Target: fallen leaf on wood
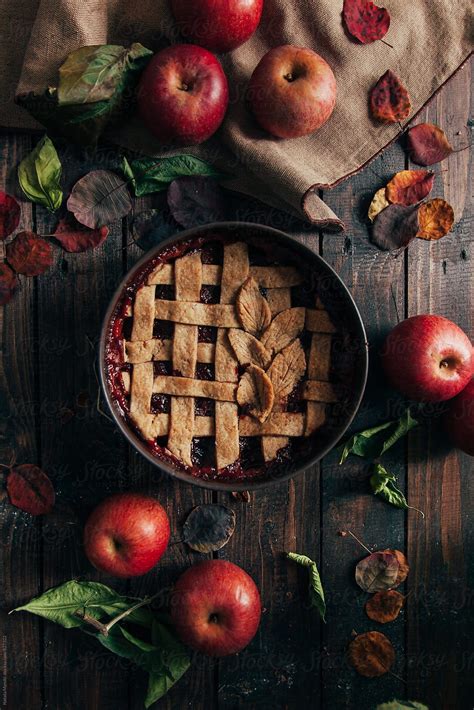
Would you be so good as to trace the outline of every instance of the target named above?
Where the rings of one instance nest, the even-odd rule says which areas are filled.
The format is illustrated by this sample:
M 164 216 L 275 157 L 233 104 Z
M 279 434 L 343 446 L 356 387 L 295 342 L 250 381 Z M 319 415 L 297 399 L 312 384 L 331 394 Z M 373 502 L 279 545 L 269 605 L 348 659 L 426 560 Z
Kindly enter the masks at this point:
M 225 220 L 226 213 L 225 194 L 216 181 L 210 177 L 201 177 L 183 177 L 173 180 L 169 186 L 167 195 L 168 205 L 172 215 L 177 222 L 184 227 L 188 228 L 207 223 Z
M 5 263 L 0 263 L 0 305 L 5 305 L 10 301 L 19 285 L 14 271 Z
M 398 550 L 388 549 L 383 551 L 384 554 L 390 554 L 394 556 L 397 560 L 399 566 L 396 581 L 394 587 L 398 586 L 405 581 L 408 575 L 410 569 L 406 558 L 404 554 Z
M 129 161 L 124 157 L 122 164 L 122 169 L 127 179 L 132 184 L 136 197 L 165 190 L 172 181 L 183 176 L 205 176 L 217 178 L 223 177 L 222 173 L 208 163 L 192 155 L 184 154 L 162 158 L 146 158 Z
M 371 619 L 379 623 L 385 624 L 395 620 L 398 616 L 404 604 L 405 598 L 401 593 L 394 590 L 387 590 L 375 593 L 366 603 L 365 608 L 367 616 Z
M 373 117 L 381 122 L 390 123 L 395 123 L 403 120 L 407 118 L 411 110 L 411 104 L 409 95 L 407 90 L 396 75 L 389 69 L 379 80 L 370 93 L 370 109 Z
M 395 699 L 389 702 L 377 705 L 376 710 L 430 710 L 427 706 L 415 701 L 403 700 L 399 700 Z
M 419 422 L 412 416 L 410 408 L 407 408 L 398 420 L 390 421 L 362 431 L 358 432 L 351 436 L 344 446 L 339 463 L 343 464 L 350 454 L 370 459 L 374 459 L 380 457 L 413 428 L 418 426 Z
M 132 208 L 132 201 L 125 182 L 113 172 L 106 170 L 96 170 L 90 172 L 75 183 L 67 202 L 67 209 L 73 213 L 78 222 L 92 229 L 96 229 L 119 220 L 130 212 Z
M 450 204 L 441 198 L 436 198 L 421 205 L 418 212 L 418 222 L 419 228 L 416 237 L 428 240 L 437 240 L 443 237 L 450 232 L 454 222 L 454 211 Z
M 418 231 L 418 208 L 413 206 L 407 206 L 395 204 L 391 204 L 380 212 L 375 219 L 372 229 L 371 240 L 376 246 L 385 251 L 392 251 L 406 247 L 417 235 Z
M 205 504 L 195 507 L 188 516 L 183 527 L 183 539 L 186 544 L 194 550 L 204 553 L 212 552 L 220 549 L 225 546 L 234 532 L 235 528 L 236 518 L 234 511 L 224 505 L 210 504 Z
M 83 252 L 97 247 L 104 242 L 109 233 L 108 227 L 104 226 L 98 229 L 92 230 L 83 226 L 77 222 L 74 224 L 71 219 L 63 218 L 59 222 L 54 233 L 55 240 L 59 241 L 65 251 L 73 253 Z
M 377 463 L 374 467 L 374 472 L 370 479 L 370 484 L 374 493 L 382 498 L 387 502 L 396 507 L 403 509 L 413 509 L 420 513 L 423 518 L 425 517 L 424 513 L 419 509 L 409 506 L 405 496 L 398 486 L 396 477 L 385 469 L 381 464 Z
M 10 265 L 17 273 L 29 276 L 36 276 L 42 274 L 50 267 L 53 262 L 53 251 L 50 243 L 41 237 L 34 233 L 29 231 L 25 231 L 19 233 L 6 247 L 6 258 Z
M 0 190 L 0 239 L 3 240 L 11 234 L 18 226 L 20 219 L 20 207 L 15 198 Z
M 269 325 L 271 321 L 271 311 L 268 302 L 261 293 L 257 283 L 252 277 L 248 277 L 239 289 L 236 300 L 236 309 L 238 318 L 244 330 L 254 336 L 259 336 Z
M 343 17 L 347 28 L 350 34 L 359 40 L 361 43 L 366 44 L 382 39 L 386 34 L 390 26 L 390 14 L 385 8 L 379 7 L 367 0 L 344 0 L 343 11 Z
M 360 675 L 371 678 L 382 676 L 390 670 L 395 660 L 395 650 L 389 639 L 382 633 L 375 631 L 360 634 L 349 644 L 348 651 L 348 660 L 354 668 Z
M 429 123 L 423 123 L 409 129 L 407 141 L 410 159 L 415 163 L 422 166 L 427 166 L 435 164 L 445 159 L 454 151 L 450 144 L 444 131 L 436 125 Z
M 54 489 L 50 480 L 46 474 L 37 466 L 32 464 L 24 464 L 11 468 L 7 476 L 6 487 L 10 501 L 14 506 L 24 511 L 33 515 L 40 515 L 50 513 L 53 508 L 55 499 Z
M 18 177 L 20 186 L 27 198 L 36 203 L 44 206 L 51 211 L 58 209 L 62 203 L 63 193 L 60 186 L 62 167 L 55 146 L 46 134 L 34 148 L 20 163 L 18 169 Z
M 179 225 L 175 222 L 173 218 L 159 209 L 148 209 L 134 216 L 131 225 L 132 236 L 138 246 L 145 251 L 147 251 L 160 243 L 165 239 L 177 233 L 180 229 Z
M 368 216 L 371 222 L 373 222 L 379 213 L 391 204 L 388 201 L 386 197 L 386 186 L 378 190 L 375 194 L 369 207 Z
M 357 564 L 355 574 L 355 579 L 360 588 L 367 592 L 374 592 L 386 590 L 398 585 L 397 580 L 399 573 L 399 562 L 396 555 L 391 551 L 376 551 L 363 559 Z
M 289 552 L 286 556 L 291 560 L 302 566 L 307 568 L 309 573 L 309 595 L 310 605 L 317 609 L 323 621 L 325 622 L 326 607 L 325 596 L 319 572 L 316 563 L 308 557 L 297 553 Z
M 274 394 L 271 381 L 267 374 L 259 367 L 254 365 L 249 365 L 240 379 L 237 390 L 237 403 L 261 422 L 264 422 L 268 417 L 273 407 L 274 401 Z
M 434 172 L 423 170 L 404 170 L 397 173 L 386 186 L 386 196 L 389 202 L 408 206 L 413 205 L 419 202 L 429 195 L 433 187 L 434 181 Z

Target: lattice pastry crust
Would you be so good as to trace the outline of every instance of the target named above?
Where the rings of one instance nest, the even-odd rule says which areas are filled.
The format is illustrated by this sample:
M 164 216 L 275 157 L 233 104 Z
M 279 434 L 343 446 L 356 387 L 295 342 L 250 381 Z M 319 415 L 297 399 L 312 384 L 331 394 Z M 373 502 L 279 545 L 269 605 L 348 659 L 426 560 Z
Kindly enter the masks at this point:
M 202 263 L 200 251 L 177 258 L 173 263 L 159 264 L 136 292 L 132 308 L 133 322 L 130 338 L 124 342 L 124 360 L 131 365 L 131 375 L 124 373 L 124 384 L 130 395 L 129 415 L 146 441 L 167 436 L 166 449 L 186 466 L 193 467 L 192 451 L 193 437 L 214 437 L 216 469 L 224 469 L 239 460 L 241 437 L 256 437 L 255 446 L 260 445 L 265 462 L 272 461 L 292 437 L 310 436 L 325 422 L 327 404 L 337 401 L 337 393 L 329 380 L 332 336 L 336 330 L 320 301 L 311 309 L 291 306 L 291 288 L 302 283 L 302 276 L 295 267 L 273 266 L 250 266 L 247 245 L 238 243 L 224 244 L 223 266 Z M 287 411 L 287 398 L 302 380 L 301 396 L 306 402 L 306 412 Z M 170 340 L 153 337 L 155 319 L 174 323 L 174 332 Z M 155 394 L 171 395 L 170 413 L 153 413 L 151 403 Z M 220 285 L 220 303 L 200 303 L 201 287 Z M 196 415 L 195 398 L 215 400 L 214 416 Z M 217 327 L 216 343 L 198 342 L 198 326 Z M 196 370 L 199 363 L 214 365 L 214 380 L 197 379 Z M 156 287 L 174 285 L 175 300 L 156 298 Z M 154 374 L 154 361 L 171 361 L 172 374 Z M 308 359 L 301 344 L 300 335 L 304 330 L 311 332 L 311 345 Z

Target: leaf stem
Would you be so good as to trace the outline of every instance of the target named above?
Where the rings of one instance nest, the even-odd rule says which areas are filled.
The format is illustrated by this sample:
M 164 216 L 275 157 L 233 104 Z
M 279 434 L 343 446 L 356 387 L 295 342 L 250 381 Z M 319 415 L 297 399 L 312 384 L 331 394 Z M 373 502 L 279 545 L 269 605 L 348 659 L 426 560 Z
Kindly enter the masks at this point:
M 372 551 L 355 535 L 351 530 L 347 530 L 347 531 L 358 543 L 358 544 L 370 554 L 372 554 Z
M 150 604 L 158 595 L 158 593 L 150 597 L 146 597 L 114 617 L 106 624 L 105 624 L 86 612 L 85 608 L 84 606 L 84 611 L 76 610 L 73 614 L 99 631 L 103 636 L 107 637 L 109 634 L 112 627 L 117 623 L 128 616 L 140 607 Z

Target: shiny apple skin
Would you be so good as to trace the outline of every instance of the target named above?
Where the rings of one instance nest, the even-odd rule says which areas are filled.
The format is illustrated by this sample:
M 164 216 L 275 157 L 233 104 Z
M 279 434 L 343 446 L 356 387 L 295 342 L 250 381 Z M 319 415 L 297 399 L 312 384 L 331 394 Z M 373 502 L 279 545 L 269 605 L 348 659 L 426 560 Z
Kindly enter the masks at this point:
M 116 577 L 124 578 L 142 575 L 152 569 L 162 556 L 167 547 L 170 535 L 170 524 L 165 510 L 155 498 L 139 493 L 119 493 L 106 499 L 93 510 L 86 523 L 84 531 L 84 545 L 86 554 L 91 563 L 99 570 Z
M 407 319 L 398 324 L 388 335 L 382 348 L 381 357 L 383 366 L 390 383 L 403 394 L 410 399 L 417 401 L 434 402 L 448 400 L 455 396 L 467 385 L 473 374 L 474 363 L 473 350 L 470 340 L 461 328 L 451 321 L 439 315 L 418 315 Z
M 250 643 L 258 628 L 261 614 L 261 604 L 259 592 L 253 580 L 243 569 L 228 561 L 222 560 L 207 560 L 191 566 L 179 577 L 173 592 L 171 602 L 171 614 L 173 622 L 182 641 L 191 647 L 210 656 L 219 657 L 239 652 Z
M 261 60 L 255 69 L 250 80 L 247 97 L 252 111 L 260 126 L 273 135 L 280 138 L 293 138 L 307 135 L 317 130 L 328 121 L 335 107 L 337 90 L 336 80 L 330 65 L 319 55 L 310 49 L 287 45 L 282 45 L 269 51 Z
M 218 129 L 224 118 L 228 104 L 228 83 L 223 70 L 217 58 L 207 50 L 192 44 L 179 44 L 167 48 L 155 54 L 143 72 L 138 89 L 138 111 L 147 128 L 164 144 L 195 145 L 204 142 Z
M 234 49 L 246 42 L 258 27 L 261 18 L 264 0 L 171 0 L 171 6 L 174 17 L 181 34 L 189 40 L 214 52 L 223 53 Z
M 456 397 L 449 401 L 447 411 L 443 416 L 443 426 L 454 446 L 469 455 L 474 457 L 474 380 L 471 380 L 467 385 Z

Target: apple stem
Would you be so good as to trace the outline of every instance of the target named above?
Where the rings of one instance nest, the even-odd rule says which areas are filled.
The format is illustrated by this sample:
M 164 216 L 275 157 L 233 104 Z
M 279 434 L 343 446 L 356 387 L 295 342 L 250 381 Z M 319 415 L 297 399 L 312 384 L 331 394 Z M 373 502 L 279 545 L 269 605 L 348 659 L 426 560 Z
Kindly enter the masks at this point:
M 112 627 L 117 623 L 128 616 L 137 609 L 141 607 L 149 604 L 157 597 L 159 592 L 151 597 L 146 597 L 131 607 L 122 612 L 105 624 L 89 614 L 85 611 L 76 610 L 73 614 L 99 631 L 103 636 L 107 637 Z
M 370 554 L 372 554 L 372 551 L 355 535 L 351 530 L 347 530 L 348 533 L 358 542 L 360 546 L 364 549 Z

